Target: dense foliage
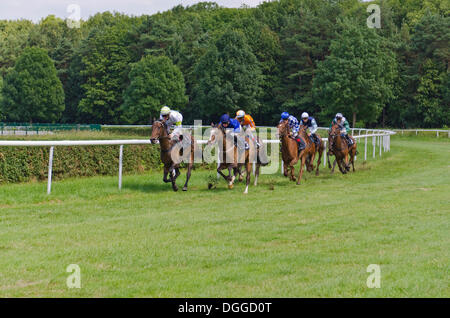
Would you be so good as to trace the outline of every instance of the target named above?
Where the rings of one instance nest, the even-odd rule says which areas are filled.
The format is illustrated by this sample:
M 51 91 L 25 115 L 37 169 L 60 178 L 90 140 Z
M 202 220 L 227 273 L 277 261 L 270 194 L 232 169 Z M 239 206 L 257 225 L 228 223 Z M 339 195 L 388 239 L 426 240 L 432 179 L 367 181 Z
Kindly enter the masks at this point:
M 0 120 L 52 122 L 128 124 L 147 123 L 157 115 L 159 105 L 168 104 L 182 111 L 187 122 L 202 118 L 205 124 L 217 119 L 224 112 L 234 113 L 240 107 L 251 113 L 259 125 L 274 125 L 284 109 L 298 116 L 305 110 L 316 117 L 321 125 L 327 125 L 335 112 L 340 111 L 355 125 L 405 127 L 443 127 L 450 122 L 450 78 L 449 73 L 450 13 L 449 2 L 445 0 L 394 0 L 372 1 L 381 5 L 381 29 L 369 29 L 366 23 L 368 2 L 353 0 L 282 0 L 263 3 L 256 8 L 225 9 L 212 2 L 202 2 L 189 7 L 177 6 L 171 10 L 150 16 L 131 17 L 123 14 L 104 12 L 82 22 L 80 29 L 70 29 L 64 20 L 50 16 L 35 24 L 29 21 L 0 21 L 0 87 L 3 80 L 0 96 Z M 23 83 L 26 70 L 33 70 L 36 88 L 27 92 L 17 78 L 20 73 Z M 54 73 L 46 59 L 45 66 L 35 67 L 44 61 L 43 53 L 30 55 L 29 47 L 41 48 L 52 61 L 60 83 L 55 82 Z M 55 95 L 50 105 L 41 94 L 48 83 L 55 83 L 54 91 L 62 84 L 64 93 L 47 92 Z M 12 109 L 27 109 L 14 114 Z M 64 96 L 63 108 L 59 101 Z

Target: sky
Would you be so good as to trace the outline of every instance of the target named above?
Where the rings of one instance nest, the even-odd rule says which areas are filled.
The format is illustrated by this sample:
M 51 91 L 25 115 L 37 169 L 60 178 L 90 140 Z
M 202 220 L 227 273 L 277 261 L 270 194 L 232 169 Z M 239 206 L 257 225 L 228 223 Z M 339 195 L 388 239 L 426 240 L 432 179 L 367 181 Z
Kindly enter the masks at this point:
M 201 2 L 198 0 L 0 0 L 0 20 L 4 19 L 8 20 L 27 19 L 37 22 L 42 18 L 47 16 L 53 14 L 61 18 L 69 18 L 75 11 L 68 11 L 69 6 L 73 4 L 79 5 L 81 18 L 86 19 L 95 13 L 107 11 L 116 11 L 125 13 L 131 15 L 151 14 L 168 10 L 179 4 L 186 6 Z M 254 7 L 265 0 L 216 0 L 215 2 L 224 7 L 240 7 L 244 4 Z

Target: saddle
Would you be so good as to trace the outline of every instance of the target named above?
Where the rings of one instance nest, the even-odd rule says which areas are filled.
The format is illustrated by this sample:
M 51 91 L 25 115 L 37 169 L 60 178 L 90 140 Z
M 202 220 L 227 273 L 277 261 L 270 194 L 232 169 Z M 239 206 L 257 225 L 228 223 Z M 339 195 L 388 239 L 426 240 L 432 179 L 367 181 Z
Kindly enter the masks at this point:
M 294 138 L 295 137 L 290 136 L 290 138 L 296 141 L 298 146 L 298 153 L 299 153 L 306 148 L 306 143 L 304 139 L 302 137 L 298 136 Z

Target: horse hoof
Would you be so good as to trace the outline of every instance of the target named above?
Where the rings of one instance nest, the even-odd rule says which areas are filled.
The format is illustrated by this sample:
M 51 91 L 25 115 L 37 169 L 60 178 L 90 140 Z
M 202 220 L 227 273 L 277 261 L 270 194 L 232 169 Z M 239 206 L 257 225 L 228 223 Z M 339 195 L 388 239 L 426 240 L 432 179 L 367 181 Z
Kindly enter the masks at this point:
M 187 187 L 183 187 L 182 191 L 186 192 L 188 189 Z
M 178 191 L 178 187 L 173 187 L 173 191 L 176 192 Z
M 230 184 L 232 185 L 228 185 L 228 189 L 230 189 L 230 190 L 234 188 L 234 185 Z

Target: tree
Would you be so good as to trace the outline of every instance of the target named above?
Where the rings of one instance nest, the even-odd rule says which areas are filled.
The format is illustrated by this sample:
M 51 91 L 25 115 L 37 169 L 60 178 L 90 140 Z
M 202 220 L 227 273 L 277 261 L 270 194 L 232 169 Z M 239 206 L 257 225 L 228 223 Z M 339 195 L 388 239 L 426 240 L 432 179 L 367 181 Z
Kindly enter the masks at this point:
M 396 72 L 394 55 L 385 45 L 384 39 L 377 35 L 375 29 L 370 29 L 365 25 L 354 20 L 346 19 L 339 21 L 341 31 L 331 43 L 330 54 L 324 61 L 319 64 L 314 83 L 314 95 L 321 106 L 323 115 L 330 116 L 337 111 L 351 115 L 354 127 L 357 119 L 360 116 L 365 123 L 375 122 L 386 103 L 393 98 L 393 82 Z
M 170 59 L 164 56 L 154 57 L 149 55 L 144 57 L 137 63 L 132 66 L 129 76 L 130 84 L 124 94 L 124 103 L 122 107 L 124 121 L 133 124 L 147 124 L 152 115 L 156 116 L 162 105 L 168 105 L 176 109 L 182 110 L 187 102 L 187 97 L 185 94 L 185 85 L 183 75 L 179 69 L 174 65 Z
M 193 89 L 193 110 L 197 114 L 201 114 L 209 120 L 217 120 L 218 114 L 228 112 L 232 113 L 241 108 L 251 113 L 258 108 L 258 98 L 261 93 L 260 85 L 261 83 L 261 70 L 258 62 L 255 56 L 246 42 L 244 36 L 239 32 L 232 30 L 228 30 L 215 41 L 198 63 L 195 70 L 197 82 Z
M 71 76 L 74 76 L 69 81 L 69 88 L 74 84 L 81 84 L 82 92 L 74 98 L 79 100 L 77 107 L 77 120 L 90 123 L 102 123 L 115 124 L 119 123 L 121 115 L 120 107 L 123 103 L 123 92 L 128 84 L 128 79 L 129 65 L 131 61 L 130 52 L 128 49 L 126 39 L 127 30 L 131 24 L 131 20 L 124 16 L 116 16 L 116 24 L 94 27 L 88 36 L 81 45 L 74 58 L 75 62 L 80 63 L 72 68 Z
M 3 116 L 2 114 L 1 107 L 3 98 L 2 96 L 3 80 L 2 76 L 0 74 L 0 122 L 1 120 L 2 122 L 4 114 Z
M 28 37 L 30 32 L 33 28 L 33 25 L 31 21 L 23 20 L 18 21 L 0 21 L 0 75 L 5 76 L 8 71 L 13 67 L 17 59 L 23 51 L 28 45 Z
M 444 74 L 440 75 L 438 69 L 431 59 L 427 59 L 423 65 L 423 75 L 420 79 L 415 98 L 419 114 L 421 114 L 421 120 L 425 126 L 430 127 L 436 126 L 440 127 L 449 123 L 450 121 L 450 104 L 444 102 L 444 87 L 443 83 L 447 80 L 446 86 L 448 83 L 448 74 Z
M 281 30 L 284 53 L 281 64 L 282 66 L 282 79 L 278 90 L 277 99 L 282 107 L 277 114 L 278 115 L 281 110 L 296 113 L 307 111 L 314 114 L 320 111 L 320 109 L 312 95 L 312 86 L 316 71 L 318 62 L 323 61 L 328 54 L 331 41 L 334 38 L 336 30 L 336 17 L 339 13 L 339 7 L 335 4 L 322 1 L 316 1 L 308 7 L 297 10 L 297 14 L 287 19 L 286 26 Z
M 21 56 L 19 57 L 13 70 L 6 76 L 3 89 L 3 100 L 1 105 L 2 111 L 6 116 L 7 120 L 12 121 L 37 122 L 58 122 L 64 109 L 64 93 L 62 85 L 57 75 L 56 69 L 53 62 L 44 49 L 34 47 L 25 49 Z

